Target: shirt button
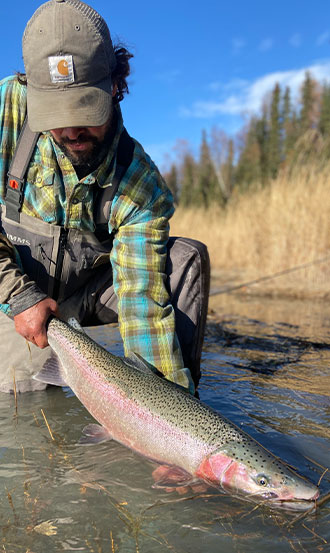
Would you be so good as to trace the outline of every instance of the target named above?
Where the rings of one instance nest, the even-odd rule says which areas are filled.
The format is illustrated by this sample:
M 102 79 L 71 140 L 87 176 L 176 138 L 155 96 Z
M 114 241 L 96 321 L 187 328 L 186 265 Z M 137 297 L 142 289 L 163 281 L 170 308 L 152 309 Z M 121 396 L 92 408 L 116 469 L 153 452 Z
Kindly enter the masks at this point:
M 42 181 L 42 178 L 41 177 L 37 177 L 36 181 L 39 185 Z
M 80 200 L 78 198 L 74 198 L 72 201 L 72 204 L 78 204 Z

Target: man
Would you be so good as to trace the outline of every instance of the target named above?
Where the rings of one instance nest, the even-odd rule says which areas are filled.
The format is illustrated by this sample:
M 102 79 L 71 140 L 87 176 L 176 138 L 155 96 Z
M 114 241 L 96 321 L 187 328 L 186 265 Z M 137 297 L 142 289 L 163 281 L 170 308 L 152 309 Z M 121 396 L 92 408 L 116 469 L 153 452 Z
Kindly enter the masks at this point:
M 113 48 L 108 28 L 102 17 L 88 5 L 78 0 L 49 0 L 38 9 L 27 24 L 23 38 L 23 55 L 26 74 L 7 78 L 0 82 L 0 193 L 2 233 L 0 237 L 0 323 L 1 341 L 0 390 L 4 392 L 41 389 L 43 385 L 31 379 L 49 355 L 46 324 L 51 314 L 65 318 L 75 316 L 83 325 L 104 324 L 118 320 L 125 351 L 135 351 L 155 366 L 169 379 L 193 391 L 192 375 L 196 386 L 200 375 L 199 366 L 206 316 L 209 276 L 209 262 L 206 248 L 201 243 L 184 239 L 168 239 L 168 221 L 173 213 L 172 197 L 154 164 L 138 143 L 129 136 L 124 128 L 119 103 L 127 89 L 130 55 L 125 48 Z M 21 133 L 27 119 L 27 129 Z

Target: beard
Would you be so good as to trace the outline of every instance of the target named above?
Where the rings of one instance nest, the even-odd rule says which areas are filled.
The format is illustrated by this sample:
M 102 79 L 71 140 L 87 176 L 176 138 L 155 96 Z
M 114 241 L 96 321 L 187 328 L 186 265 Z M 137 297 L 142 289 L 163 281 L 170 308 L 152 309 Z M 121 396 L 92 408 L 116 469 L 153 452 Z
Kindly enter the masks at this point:
M 72 164 L 75 169 L 82 170 L 85 168 L 90 172 L 92 167 L 100 163 L 103 151 L 105 148 L 105 138 L 100 142 L 98 138 L 86 134 L 79 136 L 78 140 L 71 140 L 67 138 L 56 140 L 55 141 Z M 91 145 L 88 149 L 81 151 L 72 150 L 69 146 L 74 147 L 85 143 Z

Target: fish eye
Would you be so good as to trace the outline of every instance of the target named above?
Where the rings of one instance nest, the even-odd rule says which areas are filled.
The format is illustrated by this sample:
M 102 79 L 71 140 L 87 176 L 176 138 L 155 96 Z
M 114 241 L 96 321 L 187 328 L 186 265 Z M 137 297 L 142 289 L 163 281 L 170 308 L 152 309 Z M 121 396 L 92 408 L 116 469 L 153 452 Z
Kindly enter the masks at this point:
M 269 483 L 269 479 L 263 474 L 259 474 L 258 476 L 257 474 L 256 480 L 257 484 L 264 487 L 268 485 Z

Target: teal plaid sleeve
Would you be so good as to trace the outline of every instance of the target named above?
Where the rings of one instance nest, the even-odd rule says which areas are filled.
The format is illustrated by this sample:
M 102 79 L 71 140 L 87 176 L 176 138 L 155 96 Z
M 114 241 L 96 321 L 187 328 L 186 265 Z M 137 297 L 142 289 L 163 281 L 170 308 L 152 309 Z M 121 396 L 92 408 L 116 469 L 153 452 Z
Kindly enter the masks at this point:
M 16 147 L 17 140 L 21 130 L 26 114 L 26 87 L 20 85 L 16 77 L 8 77 L 0 81 L 0 202 L 3 202 L 7 175 L 12 157 Z
M 189 384 L 187 373 L 183 368 L 182 356 L 175 330 L 175 316 L 165 285 L 166 244 L 168 239 L 169 227 L 168 221 L 174 211 L 172 197 L 155 167 L 151 171 L 147 165 L 142 163 L 139 156 L 141 146 L 137 145 L 133 161 L 124 180 L 132 183 L 129 194 L 120 194 L 125 182 L 119 190 L 118 195 L 112 206 L 110 224 L 116 231 L 111 257 L 114 277 L 114 286 L 118 301 L 118 310 L 120 329 L 126 355 L 130 351 L 138 353 L 162 372 L 168 379 L 188 388 Z

